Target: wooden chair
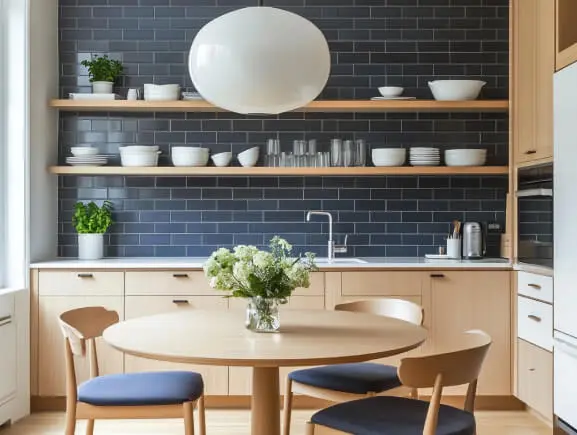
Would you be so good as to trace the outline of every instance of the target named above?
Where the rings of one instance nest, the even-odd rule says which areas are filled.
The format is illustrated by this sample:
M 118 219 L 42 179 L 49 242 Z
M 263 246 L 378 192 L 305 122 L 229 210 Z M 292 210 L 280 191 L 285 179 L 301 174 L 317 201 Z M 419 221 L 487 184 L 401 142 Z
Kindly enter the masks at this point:
M 424 388 L 433 387 L 432 397 L 430 402 L 401 397 L 383 396 L 369 398 L 338 404 L 317 412 L 307 424 L 306 435 L 328 435 L 351 434 L 364 435 L 375 434 L 430 435 L 440 434 L 447 435 L 474 435 L 476 430 L 475 419 L 473 415 L 477 381 L 482 365 L 492 339 L 482 331 L 469 331 L 463 335 L 459 351 L 420 357 L 409 357 L 402 359 L 398 371 L 400 379 L 404 385 L 414 388 Z M 440 404 L 444 387 L 468 384 L 468 388 L 464 406 L 464 410 Z
M 65 338 L 66 378 L 66 435 L 75 435 L 76 419 L 88 419 L 86 435 L 93 435 L 95 419 L 158 419 L 183 417 L 185 422 L 185 435 L 194 435 L 194 426 L 193 411 L 195 404 L 198 406 L 199 416 L 200 435 L 205 435 L 205 415 L 202 376 L 193 372 L 155 372 L 111 375 L 99 376 L 99 372 L 95 341 L 107 327 L 120 321 L 116 311 L 109 311 L 102 307 L 86 307 L 65 312 L 60 317 L 60 325 Z M 86 357 L 86 346 L 88 350 L 90 372 L 90 379 L 77 387 L 74 356 Z
M 293 371 L 287 376 L 283 412 L 283 435 L 289 435 L 293 393 L 299 393 L 318 398 L 335 402 L 342 402 L 364 398 L 382 394 L 396 394 L 400 393 L 401 382 L 398 377 L 396 367 L 377 363 L 353 363 L 318 367 Z M 356 312 L 384 316 L 402 320 L 418 325 L 422 325 L 424 314 L 423 308 L 415 303 L 399 299 L 386 298 L 363 300 L 335 305 L 335 310 Z M 416 390 L 412 390 L 411 395 L 416 396 Z

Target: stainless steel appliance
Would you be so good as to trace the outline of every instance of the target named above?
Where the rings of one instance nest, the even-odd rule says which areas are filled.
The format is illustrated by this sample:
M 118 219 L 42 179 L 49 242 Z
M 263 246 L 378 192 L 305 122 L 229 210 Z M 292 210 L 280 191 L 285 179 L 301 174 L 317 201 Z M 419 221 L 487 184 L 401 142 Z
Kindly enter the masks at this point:
M 477 222 L 468 222 L 464 224 L 462 232 L 463 244 L 463 258 L 470 259 L 476 259 L 484 257 L 485 253 L 485 237 L 481 223 Z
M 516 193 L 518 208 L 518 215 L 517 260 L 521 263 L 549 267 L 553 267 L 553 165 L 547 164 L 541 166 L 526 168 L 519 168 L 518 173 L 518 187 Z

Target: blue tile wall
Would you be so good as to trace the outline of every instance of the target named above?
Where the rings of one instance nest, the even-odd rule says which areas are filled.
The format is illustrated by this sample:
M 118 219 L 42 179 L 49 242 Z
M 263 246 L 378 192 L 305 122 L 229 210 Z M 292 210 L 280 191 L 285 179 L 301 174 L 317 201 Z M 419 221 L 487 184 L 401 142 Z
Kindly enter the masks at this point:
M 109 256 L 205 256 L 217 247 L 245 243 L 263 246 L 274 233 L 284 235 L 301 250 L 309 249 L 325 254 L 327 225 L 323 222 L 304 223 L 307 209 L 325 209 L 334 213 L 338 238 L 350 233 L 351 255 L 415 256 L 434 251 L 448 231 L 448 220 L 504 220 L 506 177 L 210 177 L 61 177 L 59 181 L 59 255 L 76 256 L 76 238 L 70 221 L 75 200 L 110 200 L 114 203 L 116 223 L 109 236 Z M 364 99 L 374 96 L 379 85 L 404 85 L 407 95 L 431 99 L 427 81 L 445 78 L 480 78 L 487 82 L 482 98 L 508 98 L 508 0 L 265 0 L 264 4 L 290 10 L 311 19 L 326 35 L 332 52 L 332 75 L 321 98 Z M 172 145 L 206 145 L 214 152 L 231 150 L 235 153 L 275 136 L 287 151 L 294 139 L 317 138 L 324 149 L 332 137 L 366 139 L 370 147 L 434 145 L 444 149 L 456 147 L 483 147 L 489 150 L 489 164 L 507 164 L 508 122 L 507 114 L 425 114 L 354 114 L 290 113 L 275 117 L 244 116 L 227 113 L 168 113 L 144 114 L 61 113 L 60 122 L 60 162 L 64 160 L 72 144 L 97 144 L 104 153 L 116 154 L 121 144 L 158 144 L 164 152 L 160 164 L 167 164 Z M 256 5 L 258 0 L 60 0 L 61 95 L 90 89 L 86 71 L 78 63 L 95 53 L 105 53 L 124 62 L 126 75 L 119 84 L 118 92 L 147 83 L 176 83 L 192 91 L 186 63 L 189 47 L 197 31 L 209 20 L 235 8 Z

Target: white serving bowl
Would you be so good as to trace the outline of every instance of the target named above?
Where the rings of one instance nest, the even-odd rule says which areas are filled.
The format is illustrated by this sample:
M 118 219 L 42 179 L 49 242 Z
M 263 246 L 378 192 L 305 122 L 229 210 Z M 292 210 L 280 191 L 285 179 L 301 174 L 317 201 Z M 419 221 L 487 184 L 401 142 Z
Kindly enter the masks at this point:
M 156 85 L 154 84 L 144 84 L 144 100 L 151 101 L 172 101 L 179 100 L 180 94 L 180 86 L 176 84 Z
M 483 86 L 486 85 L 486 82 L 477 80 L 436 80 L 428 83 L 435 100 L 444 101 L 456 101 L 475 100 L 478 96 Z
M 126 145 L 128 146 L 123 146 L 119 148 L 120 152 L 155 152 L 159 151 L 159 146 L 146 146 L 130 145 Z
M 222 152 L 224 153 L 220 153 L 212 155 L 211 158 L 216 167 L 225 167 L 229 165 L 232 159 L 232 152 Z
M 404 89 L 403 87 L 387 86 L 383 87 L 379 87 L 378 89 L 381 95 L 386 98 L 391 98 L 398 97 L 403 93 Z
M 486 161 L 487 151 L 483 149 L 457 149 L 453 150 L 449 150 L 445 151 L 445 164 L 448 166 L 481 166 L 485 165 Z
M 122 151 L 122 148 L 120 153 L 121 159 L 121 165 L 125 167 L 149 167 L 158 166 L 158 158 L 162 151 L 144 152 Z
M 238 154 L 237 158 L 241 165 L 245 167 L 250 167 L 255 166 L 258 160 L 259 154 L 259 147 L 253 147 Z
M 209 148 L 178 147 L 173 147 L 171 151 L 171 156 L 172 162 L 174 166 L 206 166 L 208 162 L 209 156 Z
M 83 146 L 79 147 L 71 147 L 71 152 L 73 156 L 78 157 L 91 156 L 98 155 L 99 150 L 95 147 L 86 146 Z
M 401 166 L 405 164 L 406 158 L 406 149 L 402 148 L 377 148 L 372 150 L 372 161 L 375 166 Z

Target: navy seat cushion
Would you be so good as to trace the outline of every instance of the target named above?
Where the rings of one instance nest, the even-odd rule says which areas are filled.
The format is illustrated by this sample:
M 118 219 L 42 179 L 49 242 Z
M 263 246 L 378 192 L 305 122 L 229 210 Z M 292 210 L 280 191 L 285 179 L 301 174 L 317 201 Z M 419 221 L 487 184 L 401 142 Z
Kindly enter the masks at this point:
M 399 387 L 402 385 L 398 377 L 396 367 L 373 363 L 355 363 L 351 364 L 344 364 L 316 367 L 294 371 L 289 374 L 289 378 L 294 381 L 311 386 L 343 392 L 358 394 L 365 394 L 371 392 L 377 393 Z
M 314 414 L 312 418 L 313 423 L 356 435 L 422 435 L 429 403 L 423 401 L 397 397 L 379 396 L 370 398 L 346 402 L 332 406 Z M 476 428 L 474 416 L 468 412 L 452 407 L 440 405 L 438 424 L 436 435 L 474 435 Z
M 203 380 L 201 375 L 193 372 L 174 371 L 166 372 L 150 372 L 108 375 L 100 376 L 82 383 L 78 388 L 78 401 L 97 406 L 135 406 L 180 404 L 198 399 L 203 393 Z

